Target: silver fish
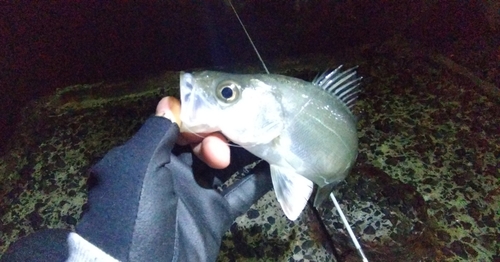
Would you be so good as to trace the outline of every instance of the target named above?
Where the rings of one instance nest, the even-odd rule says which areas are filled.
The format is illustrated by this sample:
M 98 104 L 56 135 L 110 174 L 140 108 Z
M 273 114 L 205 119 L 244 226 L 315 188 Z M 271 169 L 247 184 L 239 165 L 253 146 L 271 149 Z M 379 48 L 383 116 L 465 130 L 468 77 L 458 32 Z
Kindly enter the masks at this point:
M 203 133 L 220 131 L 230 140 L 266 161 L 270 164 L 272 180 L 277 198 L 286 216 L 291 220 L 296 220 L 304 208 L 312 192 L 314 183 L 319 186 L 314 205 L 319 206 L 332 190 L 333 186 L 345 178 L 354 164 L 358 150 L 358 141 L 355 118 L 350 110 L 357 96 L 360 79 L 356 76 L 355 67 L 343 72 L 340 67 L 330 72 L 326 72 L 317 77 L 312 83 L 298 79 L 281 75 L 265 74 L 233 74 L 210 71 L 190 73 L 181 72 L 180 83 L 182 132 Z

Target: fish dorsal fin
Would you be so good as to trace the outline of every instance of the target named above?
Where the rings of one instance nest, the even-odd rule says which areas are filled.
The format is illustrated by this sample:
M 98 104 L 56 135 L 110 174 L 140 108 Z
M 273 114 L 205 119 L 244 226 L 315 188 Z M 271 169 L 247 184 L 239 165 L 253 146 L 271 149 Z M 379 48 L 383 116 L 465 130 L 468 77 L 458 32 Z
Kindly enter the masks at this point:
M 362 77 L 358 77 L 356 72 L 357 66 L 344 71 L 341 71 L 342 65 L 331 71 L 329 69 L 320 75 L 316 76 L 312 83 L 318 86 L 324 90 L 338 98 L 351 110 L 357 98 L 360 91 L 359 87 Z
M 308 200 L 312 193 L 313 187 L 313 182 L 298 174 L 292 169 L 283 168 L 276 165 L 270 165 L 272 181 L 276 196 L 286 216 L 293 221 L 297 219 L 306 205 Z

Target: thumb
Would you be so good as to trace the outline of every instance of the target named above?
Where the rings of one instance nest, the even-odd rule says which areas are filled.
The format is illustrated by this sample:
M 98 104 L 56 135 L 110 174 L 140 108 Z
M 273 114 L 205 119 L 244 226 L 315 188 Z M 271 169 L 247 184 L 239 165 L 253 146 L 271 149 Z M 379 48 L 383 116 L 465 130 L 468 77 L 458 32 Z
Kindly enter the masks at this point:
M 269 164 L 264 161 L 262 161 L 251 170 L 251 173 L 222 191 L 221 193 L 229 204 L 232 217 L 234 219 L 244 213 L 258 200 L 272 188 L 272 180 L 271 180 Z
M 165 97 L 160 100 L 160 101 L 157 106 L 155 115 L 158 116 L 164 117 L 175 123 L 180 127 L 181 123 L 180 118 L 180 101 L 177 99 L 173 97 Z

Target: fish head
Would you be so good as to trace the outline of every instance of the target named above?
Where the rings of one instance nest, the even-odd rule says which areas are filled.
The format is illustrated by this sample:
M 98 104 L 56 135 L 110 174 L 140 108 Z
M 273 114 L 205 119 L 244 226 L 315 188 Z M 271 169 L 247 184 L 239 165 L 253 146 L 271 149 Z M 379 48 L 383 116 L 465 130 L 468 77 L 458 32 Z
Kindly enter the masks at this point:
M 181 131 L 193 133 L 207 133 L 220 131 L 230 140 L 243 146 L 267 143 L 279 135 L 283 127 L 283 111 L 281 103 L 279 90 L 262 79 L 266 75 L 242 75 L 211 71 L 205 71 L 191 73 L 181 72 L 180 80 L 181 112 L 180 116 L 182 124 Z

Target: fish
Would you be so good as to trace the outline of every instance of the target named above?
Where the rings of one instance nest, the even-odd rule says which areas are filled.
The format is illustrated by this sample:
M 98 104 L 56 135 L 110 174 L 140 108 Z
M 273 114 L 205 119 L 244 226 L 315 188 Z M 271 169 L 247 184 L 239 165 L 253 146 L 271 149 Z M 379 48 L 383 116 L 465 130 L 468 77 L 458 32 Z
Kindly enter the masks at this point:
M 319 207 L 332 191 L 334 186 L 345 179 L 357 160 L 358 148 L 357 121 L 351 110 L 358 96 L 361 77 L 357 76 L 356 67 L 345 71 L 341 66 L 333 70 L 328 70 L 318 76 L 311 82 L 287 76 L 275 74 L 234 74 L 216 71 L 180 72 L 181 132 L 200 133 L 220 132 L 229 140 L 269 163 L 273 186 L 278 201 L 288 219 L 295 220 L 299 217 L 311 196 L 315 183 L 318 187 L 314 203 L 314 207 Z

